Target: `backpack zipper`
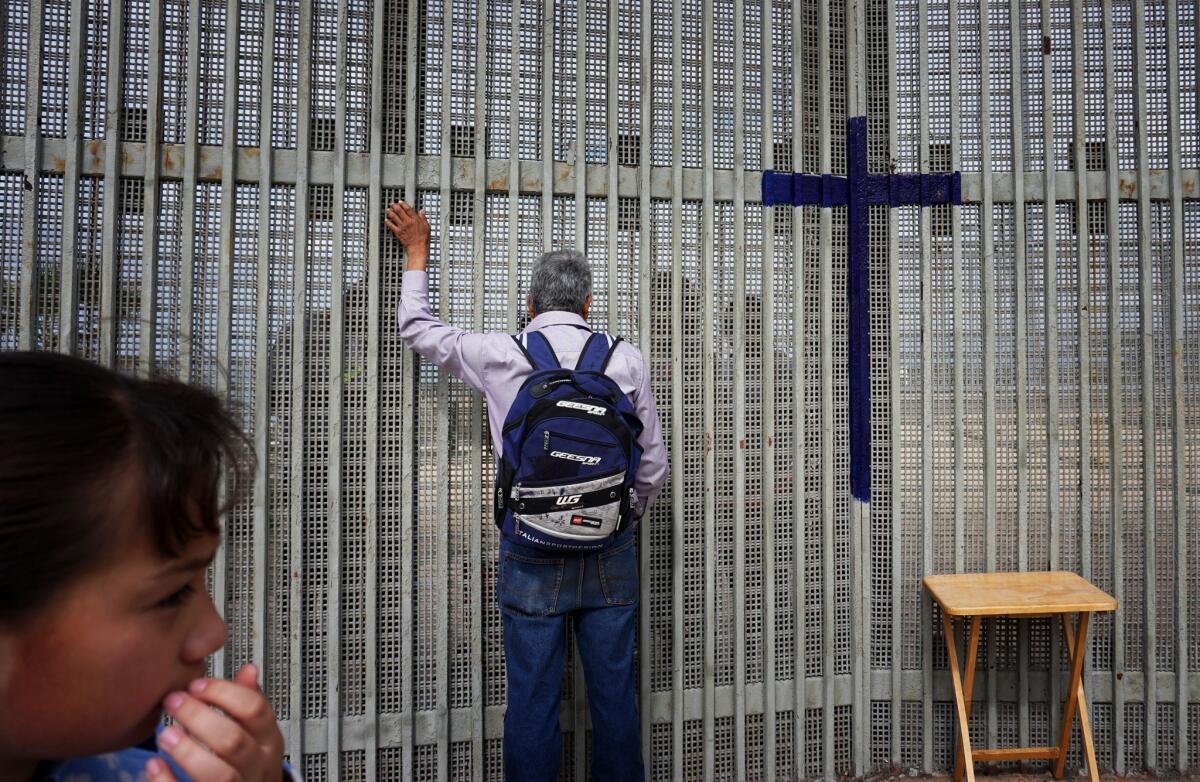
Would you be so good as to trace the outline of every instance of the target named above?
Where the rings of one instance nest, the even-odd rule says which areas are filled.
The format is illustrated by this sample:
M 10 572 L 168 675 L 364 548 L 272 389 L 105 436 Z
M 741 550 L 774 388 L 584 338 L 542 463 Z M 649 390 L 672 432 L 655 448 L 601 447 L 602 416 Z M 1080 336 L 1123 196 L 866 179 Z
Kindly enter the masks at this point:
M 613 448 L 617 447 L 613 443 L 609 443 L 574 435 L 558 432 L 552 432 L 548 429 L 544 431 L 544 450 L 549 452 L 551 436 L 566 440 L 572 441 L 577 443 L 607 448 Z

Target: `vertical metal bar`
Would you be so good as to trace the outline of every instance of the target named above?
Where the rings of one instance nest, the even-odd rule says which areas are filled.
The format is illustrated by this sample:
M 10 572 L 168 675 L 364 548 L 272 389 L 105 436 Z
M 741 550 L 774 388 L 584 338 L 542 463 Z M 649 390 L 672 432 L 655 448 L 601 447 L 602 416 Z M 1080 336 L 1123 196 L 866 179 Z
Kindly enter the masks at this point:
M 222 120 L 222 163 L 219 230 L 220 238 L 218 276 L 217 353 L 215 359 L 216 390 L 221 399 L 230 401 L 231 382 L 232 278 L 234 259 L 235 176 L 237 113 L 236 109 L 238 41 L 240 0 L 230 0 L 226 7 L 224 82 L 225 105 Z M 228 563 L 228 543 L 223 535 L 212 570 L 211 586 L 214 603 L 225 608 L 226 602 Z M 225 657 L 229 646 L 228 642 L 213 654 L 212 662 L 215 670 L 228 672 Z
M 704 511 L 705 567 L 703 755 L 703 778 L 712 779 L 715 773 L 715 750 L 716 603 L 716 475 L 715 454 L 716 430 L 715 326 L 714 309 L 717 301 L 714 290 L 714 272 L 717 261 L 714 240 L 715 209 L 714 160 L 714 74 L 712 57 L 701 57 L 702 109 L 703 201 L 701 217 L 702 273 L 704 294 L 702 351 L 703 355 Z M 702 0 L 703 52 L 714 52 L 714 0 Z
M 520 122 L 520 42 L 521 0 L 512 0 L 511 16 L 510 65 L 510 103 L 508 177 L 508 246 L 507 293 L 508 331 L 515 333 L 520 319 L 519 313 L 517 268 L 519 223 L 520 162 L 519 157 Z
M 406 348 L 402 351 L 402 385 L 401 510 L 402 546 L 401 565 L 401 620 L 403 628 L 413 628 L 414 568 L 413 564 L 416 542 L 414 511 L 414 478 L 416 471 L 414 464 L 415 422 L 415 381 L 419 368 L 419 359 L 413 351 Z M 417 159 L 418 84 L 421 74 L 418 64 L 418 45 L 423 15 L 423 0 L 409 0 L 406 32 L 405 159 L 405 199 L 411 206 L 417 203 Z M 403 632 L 401 641 L 402 673 L 402 706 L 405 718 L 402 722 L 402 779 L 412 779 L 416 715 L 413 655 L 413 632 Z
M 1076 311 L 1078 317 L 1080 426 L 1079 435 L 1080 463 L 1079 493 L 1080 505 L 1080 561 L 1081 575 L 1090 582 L 1092 578 L 1091 455 L 1091 435 L 1092 421 L 1090 383 L 1090 233 L 1088 217 L 1088 193 L 1085 115 L 1085 79 L 1084 60 L 1086 53 L 1083 0 L 1073 0 L 1072 6 L 1074 142 L 1075 194 L 1076 215 L 1078 295 Z M 1092 657 L 1084 656 L 1083 680 L 1090 683 L 1092 670 Z
M 1109 268 L 1107 292 L 1108 308 L 1108 362 L 1110 513 L 1112 520 L 1112 584 L 1117 605 L 1113 618 L 1112 679 L 1113 705 L 1112 748 L 1115 772 L 1122 775 L 1126 771 L 1124 689 L 1121 685 L 1125 666 L 1124 636 L 1125 592 L 1124 586 L 1123 503 L 1122 364 L 1120 318 L 1120 277 L 1121 251 L 1118 194 L 1119 190 L 1118 145 L 1115 92 L 1113 74 L 1115 70 L 1113 13 L 1102 13 L 1106 78 L 1104 84 L 1106 172 L 1106 227 Z
M 1121 775 L 1126 771 L 1124 689 L 1121 685 L 1125 666 L 1124 636 L 1125 592 L 1124 586 L 1123 503 L 1122 364 L 1120 318 L 1120 278 L 1121 250 L 1118 195 L 1119 191 L 1118 146 L 1114 81 L 1112 75 L 1115 70 L 1113 13 L 1102 13 L 1106 78 L 1104 84 L 1106 172 L 1106 227 L 1109 270 L 1107 291 L 1108 311 L 1108 338 L 1109 468 L 1112 563 L 1112 585 L 1117 604 L 1112 623 L 1112 677 L 1113 707 L 1112 746 L 1115 772 Z
M 933 573 L 933 433 L 932 304 L 932 263 L 930 209 L 919 209 L 921 294 L 920 298 L 922 377 L 922 513 L 923 533 L 922 576 Z M 918 0 L 919 74 L 919 123 L 918 156 L 920 174 L 928 174 L 930 167 L 929 143 L 928 48 L 928 0 Z M 924 733 L 924 766 L 926 771 L 932 771 L 932 737 L 933 715 L 932 692 L 933 608 L 927 592 L 922 590 L 924 610 L 922 618 L 923 640 L 922 647 L 923 703 L 924 722 L 929 727 Z
M 1049 527 L 1049 569 L 1055 570 L 1059 568 L 1062 531 L 1060 507 L 1060 468 L 1058 333 L 1057 310 L 1057 256 L 1056 173 L 1053 98 L 1053 56 L 1050 44 L 1044 44 L 1042 51 L 1042 105 L 1044 184 L 1043 232 L 1045 317 L 1045 345 L 1047 388 L 1047 437 L 1048 471 L 1047 516 Z M 1050 0 L 1041 0 L 1043 42 L 1052 40 Z M 1059 681 L 1057 676 L 1051 676 L 1051 725 L 1056 722 Z M 1050 632 L 1051 660 L 1057 661 L 1058 634 Z M 1059 669 L 1058 662 L 1052 662 L 1052 670 Z
M 776 674 L 775 623 L 775 422 L 775 321 L 773 264 L 775 256 L 776 209 L 763 207 L 763 245 L 761 267 L 762 305 L 760 322 L 762 403 L 761 419 L 762 563 L 764 722 L 764 777 L 779 777 L 776 750 L 776 727 L 777 711 L 775 678 Z M 774 169 L 773 76 L 773 0 L 760 0 L 761 19 L 762 167 L 768 170 Z M 682 540 L 682 517 L 680 519 L 678 540 Z M 675 366 L 681 366 L 681 360 L 675 360 Z M 676 101 L 680 89 L 676 84 Z
M 650 304 L 651 246 L 650 197 L 651 185 L 650 140 L 653 126 L 652 117 L 652 0 L 640 0 L 641 9 L 640 76 L 641 117 L 639 161 L 639 269 L 637 289 L 637 324 L 639 347 L 644 357 L 650 355 Z M 640 570 L 639 641 L 643 649 L 649 649 L 651 635 L 650 612 L 650 547 L 649 522 L 639 524 L 639 564 Z M 652 768 L 652 721 L 650 713 L 651 673 L 651 654 L 639 654 L 640 680 L 639 705 L 643 718 L 641 722 L 643 760 L 645 768 Z
M 442 782 L 448 781 L 452 722 L 449 704 L 451 639 L 450 616 L 451 590 L 448 583 L 450 538 L 452 534 L 448 483 L 450 470 L 449 397 L 449 374 L 440 367 L 437 375 L 434 420 L 437 449 L 436 465 L 437 471 L 435 573 L 440 575 L 432 591 L 435 603 L 435 659 L 437 747 L 437 779 Z M 440 220 L 438 261 L 440 320 L 448 322 L 451 316 L 451 268 L 450 225 L 454 208 L 451 191 L 452 154 L 452 98 L 454 25 L 453 0 L 442 0 L 442 52 L 441 69 L 439 199 Z
M 306 297 L 308 261 L 310 108 L 311 96 L 312 0 L 300 0 L 298 25 L 298 69 L 295 208 L 293 258 L 291 402 L 292 408 L 290 456 L 289 571 L 291 575 L 289 600 L 290 668 L 290 734 L 286 743 L 293 758 L 304 761 L 303 663 L 304 575 L 304 531 L 305 353 L 307 317 Z
M 488 5 L 486 0 L 476 0 L 475 73 L 473 139 L 475 182 L 473 201 L 473 244 L 472 248 L 473 312 L 472 329 L 477 332 L 484 331 L 485 289 L 486 182 L 487 100 L 486 86 L 488 55 Z M 472 566 L 470 599 L 471 645 L 471 765 L 473 782 L 482 782 L 484 769 L 484 725 L 485 717 L 483 615 L 483 501 L 472 503 L 470 523 L 469 562 Z M 482 396 L 471 394 L 472 442 L 470 480 L 475 489 L 472 496 L 485 499 L 490 496 L 484 485 L 484 438 L 489 437 Z
M 575 0 L 576 12 L 575 35 L 576 39 L 575 66 L 575 130 L 574 161 L 575 247 L 587 256 L 587 209 L 586 194 L 587 176 L 586 153 L 586 86 L 587 0 Z M 588 696 L 581 655 L 576 641 L 573 652 L 575 663 L 574 667 L 573 732 L 575 751 L 575 779 L 587 779 L 587 727 Z
M 1046 386 L 1047 394 L 1047 515 L 1049 547 L 1049 570 L 1057 570 L 1060 565 L 1062 522 L 1060 510 L 1060 467 L 1058 334 L 1057 279 L 1057 239 L 1056 170 L 1053 103 L 1053 62 L 1050 0 L 1041 0 L 1042 50 L 1042 108 L 1044 201 L 1043 208 L 1043 271 Z M 1051 626 L 1049 634 L 1050 665 L 1049 692 L 1049 725 L 1059 724 L 1061 680 L 1059 636 Z M 1034 565 L 1041 570 L 1041 562 Z
M 586 82 L 587 62 L 586 49 L 588 33 L 587 20 L 587 0 L 576 0 L 576 8 L 575 138 L 574 161 L 575 230 L 576 248 L 586 254 L 587 226 L 587 152 L 586 137 L 587 123 Z
M 382 179 L 383 159 L 384 21 L 386 9 L 385 0 L 373 0 L 371 81 L 370 94 L 370 172 L 367 206 L 368 297 L 367 332 L 367 363 L 365 485 L 366 516 L 364 526 L 365 544 L 365 679 L 364 712 L 367 723 L 364 739 L 365 780 L 378 779 L 379 712 L 378 703 L 378 561 L 380 528 L 379 493 L 379 423 L 382 268 L 381 257 L 383 202 Z
M 795 600 L 794 609 L 793 768 L 796 778 L 804 777 L 806 757 L 805 717 L 807 702 L 806 520 L 805 516 L 806 454 L 806 387 L 804 371 L 805 337 L 805 208 L 797 205 L 792 211 L 794 248 L 793 265 L 793 421 L 793 490 L 794 584 Z M 803 170 L 804 94 L 803 6 L 801 0 L 792 0 L 792 98 L 794 117 L 792 144 L 793 170 Z M 710 100 L 706 105 L 705 117 L 713 116 Z M 711 25 L 707 31 L 710 35 L 706 50 L 711 52 Z M 710 379 L 706 377 L 706 387 L 711 388 Z M 709 519 L 713 513 L 706 511 Z M 706 355 L 712 354 L 706 347 Z
M 115 366 L 116 336 L 118 315 L 116 289 L 118 283 L 117 234 L 120 225 L 121 185 L 120 169 L 121 155 L 120 118 L 121 110 L 121 83 L 123 44 L 124 0 L 110 0 L 108 24 L 108 48 L 104 130 L 105 135 L 103 212 L 100 305 L 100 361 L 105 367 Z
M 83 50 L 83 39 L 86 26 L 84 0 L 72 0 L 68 49 L 68 84 L 63 191 L 63 220 L 60 301 L 60 322 L 59 351 L 69 354 L 77 353 L 77 304 L 78 296 L 76 272 L 79 179 L 80 179 L 82 95 L 81 73 L 82 63 L 86 56 Z
M 252 547 L 253 567 L 251 658 L 259 668 L 262 682 L 267 682 L 267 669 L 275 663 L 267 659 L 267 587 L 269 518 L 268 511 L 268 490 L 271 440 L 269 403 L 271 350 L 270 311 L 271 276 L 270 272 L 271 196 L 273 161 L 271 138 L 275 27 L 276 19 L 275 0 L 263 0 L 263 35 L 259 127 L 259 185 L 257 255 L 259 260 L 256 278 L 255 305 L 255 374 L 253 439 L 257 466 L 252 487 L 253 509 Z M 153 76 L 149 87 L 153 93 L 155 82 Z M 368 665 L 374 663 L 368 649 Z M 299 715 L 292 715 L 293 722 Z
M 521 320 L 518 316 L 518 307 L 524 307 L 524 302 L 517 302 L 517 237 L 521 230 L 521 171 L 520 150 L 521 128 L 521 0 L 512 0 L 510 26 L 509 57 L 509 184 L 508 237 L 509 241 L 508 256 L 508 302 L 506 328 L 510 333 L 516 333 Z
M 964 449 L 965 436 L 964 419 L 963 314 L 962 291 L 963 283 L 962 258 L 961 206 L 951 204 L 952 262 L 952 308 L 953 326 L 952 335 L 954 395 L 953 399 L 954 421 L 953 425 L 954 447 L 954 561 L 955 572 L 962 572 L 965 565 L 965 470 Z M 959 118 L 962 110 L 959 83 L 960 74 L 958 64 L 958 0 L 948 0 L 949 34 L 950 151 L 950 171 L 960 170 L 961 159 Z M 967 703 L 968 715 L 973 704 Z
M 672 102 L 672 217 L 671 226 L 672 248 L 671 301 L 671 399 L 670 452 L 677 466 L 684 464 L 683 417 L 683 356 L 681 339 L 683 298 L 681 245 L 682 239 L 682 139 L 681 128 L 682 110 L 682 0 L 672 0 L 672 69 L 673 79 Z M 678 782 L 683 781 L 684 651 L 683 637 L 684 633 L 684 494 L 686 482 L 680 469 L 672 485 L 672 615 L 673 621 L 672 644 L 674 664 L 672 674 L 672 778 Z
M 23 190 L 21 235 L 22 239 L 18 311 L 18 349 L 31 350 L 37 345 L 34 336 L 38 242 L 37 202 L 40 183 L 42 139 L 39 118 L 41 90 L 43 7 L 43 0 L 31 0 L 27 49 Z
M 981 271 L 983 300 L 982 323 L 983 371 L 983 392 L 984 528 L 985 572 L 995 572 L 997 568 L 997 528 L 996 423 L 996 341 L 993 188 L 990 121 L 990 41 L 989 0 L 980 0 L 981 100 L 981 127 L 982 241 Z M 987 746 L 998 747 L 998 685 L 996 673 L 996 632 L 988 630 L 985 650 L 987 713 Z
M 902 532 L 905 522 L 902 514 L 900 433 L 901 427 L 900 375 L 901 359 L 900 355 L 899 224 L 897 210 L 890 207 L 887 212 L 888 272 L 888 336 L 889 354 L 888 367 L 890 475 L 890 521 L 892 597 L 891 604 L 891 702 L 890 709 L 891 737 L 890 758 L 893 766 L 898 767 L 901 762 L 900 722 L 902 693 L 903 661 L 901 643 L 902 627 L 903 543 Z M 889 161 L 897 160 L 898 151 L 897 135 L 898 123 L 896 36 L 887 34 L 887 144 Z M 895 30 L 895 4 L 888 3 L 889 31 Z M 926 620 L 929 611 L 923 611 L 922 624 Z
M 606 298 L 607 329 L 610 334 L 618 334 L 617 310 L 619 262 L 618 257 L 618 244 L 620 207 L 619 184 L 621 153 L 618 95 L 619 86 L 620 8 L 618 0 L 607 0 L 607 46 L 606 91 L 607 113 L 606 120 L 607 148 L 606 155 L 607 195 L 605 204 L 606 210 L 607 287 Z
M 1019 0 L 1010 0 L 1011 63 L 1012 85 L 1012 116 L 1013 192 L 1015 223 L 1014 253 L 1015 257 L 1016 315 L 1015 329 L 1016 349 L 1017 469 L 1018 521 L 1018 571 L 1029 569 L 1028 554 L 1029 521 L 1028 516 L 1027 343 L 1027 321 L 1025 297 L 1026 245 L 1024 183 L 1023 111 L 1022 96 L 1024 85 L 1021 75 L 1021 45 L 1020 28 L 1021 10 Z M 1020 745 L 1027 746 L 1030 742 L 1029 707 L 1029 622 L 1021 621 L 1018 626 L 1018 733 Z
M 140 320 L 139 373 L 148 377 L 154 366 L 154 348 L 156 337 L 156 317 L 158 250 L 158 227 L 160 200 L 159 187 L 160 166 L 162 73 L 163 64 L 162 2 L 149 2 L 148 6 L 149 20 L 149 49 L 144 177 L 143 192 L 142 276 Z M 269 4 L 273 12 L 273 0 L 269 0 Z M 268 257 L 264 252 L 259 257 Z
M 1135 131 L 1137 161 L 1138 247 L 1140 265 L 1139 282 L 1142 414 L 1144 577 L 1144 698 L 1145 740 L 1144 760 L 1147 770 L 1157 766 L 1157 652 L 1156 513 L 1156 475 L 1154 414 L 1153 255 L 1151 236 L 1152 226 L 1147 130 L 1145 8 L 1142 2 L 1134 2 L 1133 33 L 1135 92 L 1135 116 L 1139 118 Z
M 733 256 L 734 270 L 734 372 L 733 376 L 734 474 L 734 669 L 734 739 L 735 773 L 739 780 L 747 777 L 746 740 L 746 662 L 745 559 L 746 409 L 745 290 L 745 204 L 744 181 L 745 150 L 744 87 L 744 47 L 735 48 L 733 67 L 733 204 L 734 238 Z M 733 39 L 739 43 L 745 40 L 745 0 L 734 0 Z
M 832 209 L 822 206 L 820 213 L 819 255 L 821 296 L 819 309 L 820 327 L 821 426 L 822 558 L 822 648 L 823 722 L 822 739 L 823 777 L 828 780 L 834 779 L 834 724 L 835 696 L 834 655 L 835 639 L 834 550 L 834 490 L 832 376 L 833 325 L 832 314 Z M 830 9 L 827 3 L 820 3 L 818 17 L 818 43 L 819 171 L 830 172 L 832 159 L 830 134 L 831 98 Z M 735 41 L 740 39 L 735 30 Z
M 341 661 L 342 486 L 344 423 L 343 377 L 344 373 L 345 321 L 344 280 L 346 164 L 345 146 L 346 134 L 346 67 L 337 67 L 335 74 L 335 123 L 334 127 L 331 286 L 328 398 L 328 494 L 327 498 L 328 522 L 328 584 L 326 622 L 326 672 L 328 778 L 333 782 L 340 779 L 342 750 Z M 348 2 L 338 2 L 337 21 L 336 62 L 340 65 L 346 63 L 347 49 Z
M 870 503 L 861 501 L 851 493 L 848 499 L 851 561 L 850 566 L 850 655 L 851 659 L 852 759 L 855 769 L 866 771 L 870 757 L 868 731 L 869 710 L 870 574 Z M 866 44 L 865 9 L 862 0 L 846 0 L 846 46 L 847 116 L 852 117 L 866 116 L 867 111 L 865 49 Z M 853 267 L 857 262 L 849 250 L 850 238 L 855 229 L 850 218 L 851 207 L 847 204 L 847 297 L 852 298 Z M 869 313 L 869 269 L 866 286 Z M 847 159 L 847 175 L 854 163 Z M 848 318 L 853 316 L 853 310 L 848 307 Z M 848 330 L 856 328 L 855 324 L 848 323 Z M 865 220 L 869 229 L 869 210 Z M 854 407 L 856 401 L 850 400 L 850 408 Z M 865 347 L 869 351 L 869 335 Z M 848 203 L 854 194 L 848 194 Z M 848 362 L 855 359 L 848 355 Z
M 184 156 L 182 198 L 182 232 L 180 288 L 180 379 L 187 383 L 191 380 L 193 359 L 195 280 L 194 267 L 199 121 L 198 105 L 200 98 L 199 92 L 201 0 L 191 0 L 189 7 L 188 36 L 188 68 L 186 80 Z
M 1176 770 L 1185 771 L 1188 761 L 1189 685 L 1188 613 L 1187 544 L 1186 478 L 1184 364 L 1184 244 L 1182 167 L 1179 90 L 1179 52 L 1180 46 L 1176 0 L 1166 0 L 1168 114 L 1169 174 L 1171 213 L 1171 356 L 1173 484 L 1174 494 L 1175 559 L 1176 697 Z
M 542 132 L 541 136 L 542 178 L 542 230 L 543 250 L 548 251 L 553 247 L 553 195 L 555 178 L 554 123 L 555 69 L 554 46 L 556 0 L 543 0 L 542 37 L 542 83 L 541 108 Z

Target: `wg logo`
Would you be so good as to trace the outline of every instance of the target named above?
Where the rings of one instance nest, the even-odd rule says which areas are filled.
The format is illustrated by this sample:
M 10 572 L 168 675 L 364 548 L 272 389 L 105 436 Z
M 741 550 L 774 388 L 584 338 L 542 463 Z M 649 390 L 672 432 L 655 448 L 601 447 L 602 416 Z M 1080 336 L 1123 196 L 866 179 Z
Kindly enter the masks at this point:
M 583 494 L 576 494 L 572 495 L 567 495 L 561 496 L 556 499 L 556 505 L 561 506 L 568 506 L 576 504 L 581 500 Z

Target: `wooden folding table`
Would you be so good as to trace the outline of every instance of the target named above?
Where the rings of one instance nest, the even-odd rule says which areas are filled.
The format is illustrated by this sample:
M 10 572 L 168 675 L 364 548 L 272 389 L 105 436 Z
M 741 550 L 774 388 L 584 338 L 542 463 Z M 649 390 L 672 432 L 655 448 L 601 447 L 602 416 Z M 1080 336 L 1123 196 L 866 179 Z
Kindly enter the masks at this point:
M 960 782 L 964 771 L 969 782 L 974 782 L 974 762 L 1040 759 L 1053 761 L 1053 775 L 1057 780 L 1063 778 L 1074 715 L 1078 712 L 1087 768 L 1092 782 L 1099 782 L 1094 745 L 1081 677 L 1090 613 L 1115 611 L 1115 599 L 1072 572 L 1026 572 L 1021 573 L 981 573 L 926 576 L 923 583 L 940 607 L 958 718 L 958 747 L 953 780 Z M 967 719 L 973 692 L 981 617 L 1028 617 L 1061 615 L 1070 673 L 1066 702 L 1057 747 L 971 749 Z M 955 617 L 971 617 L 965 663 L 965 679 L 959 667 L 953 625 Z M 1070 614 L 1078 614 L 1077 622 L 1072 622 Z

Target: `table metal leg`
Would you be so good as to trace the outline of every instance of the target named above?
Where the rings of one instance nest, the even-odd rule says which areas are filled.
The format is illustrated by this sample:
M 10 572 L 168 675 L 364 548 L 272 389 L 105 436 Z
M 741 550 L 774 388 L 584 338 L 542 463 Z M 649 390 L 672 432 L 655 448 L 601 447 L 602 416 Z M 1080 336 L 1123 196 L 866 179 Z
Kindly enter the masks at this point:
M 948 654 L 948 659 L 958 715 L 958 723 L 960 744 L 963 756 L 966 760 L 965 764 L 966 778 L 968 782 L 975 782 L 975 778 L 971 754 L 968 719 L 969 713 L 964 698 L 964 689 L 957 658 L 957 653 L 952 621 L 948 614 L 942 613 L 942 619 Z M 976 624 L 973 631 L 976 645 L 978 639 L 977 635 L 978 625 Z

